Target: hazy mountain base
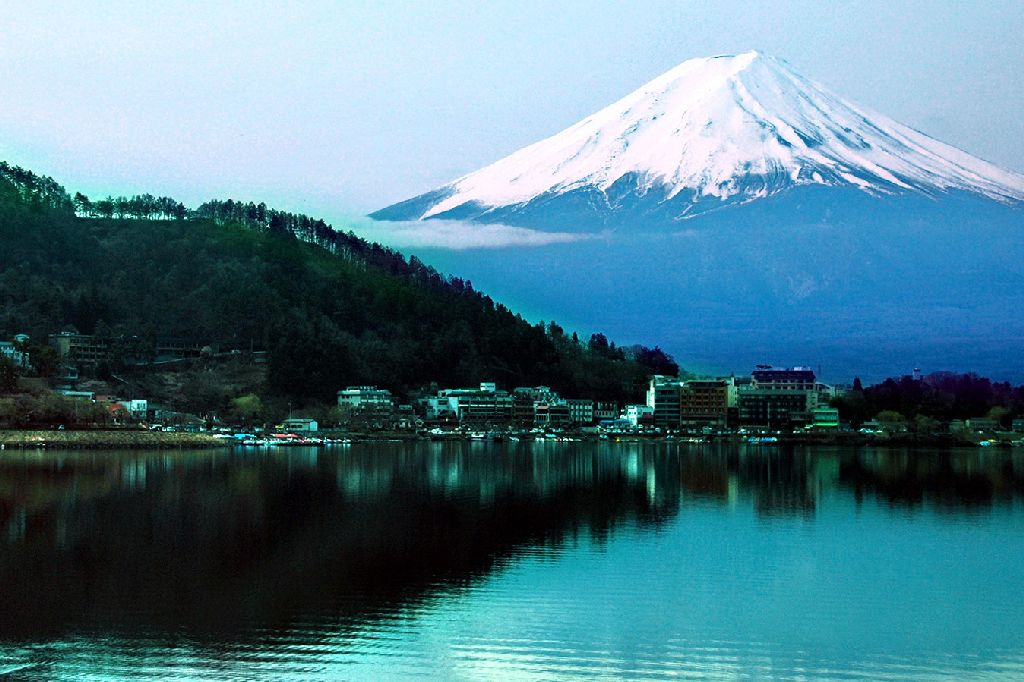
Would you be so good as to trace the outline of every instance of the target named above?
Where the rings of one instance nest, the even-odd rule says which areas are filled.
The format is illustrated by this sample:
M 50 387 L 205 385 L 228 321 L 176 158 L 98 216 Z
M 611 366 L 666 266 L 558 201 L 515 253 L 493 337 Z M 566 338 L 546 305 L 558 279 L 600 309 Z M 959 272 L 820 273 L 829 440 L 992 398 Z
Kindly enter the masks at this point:
M 822 367 L 825 376 L 839 381 L 858 374 L 866 380 L 907 372 L 912 368 L 971 370 L 1015 381 L 1023 378 L 1024 318 L 1019 314 L 1024 298 L 1024 210 L 965 194 L 874 196 L 850 189 L 803 187 L 755 203 L 706 214 L 668 229 L 658 220 L 647 230 L 609 231 L 603 239 L 542 247 L 462 251 L 423 250 L 416 255 L 443 271 L 456 271 L 521 311 L 542 312 L 580 330 L 600 328 L 625 341 L 655 337 L 688 368 L 746 371 L 756 362 L 800 362 Z M 565 231 L 574 217 L 551 208 L 547 225 Z

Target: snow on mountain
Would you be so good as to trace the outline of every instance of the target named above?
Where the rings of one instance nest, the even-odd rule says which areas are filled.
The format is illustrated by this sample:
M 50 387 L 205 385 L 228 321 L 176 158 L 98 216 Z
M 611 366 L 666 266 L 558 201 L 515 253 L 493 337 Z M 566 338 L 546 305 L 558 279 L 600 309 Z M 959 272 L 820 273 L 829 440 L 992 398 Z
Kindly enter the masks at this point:
M 451 217 L 515 223 L 514 211 L 572 195 L 582 196 L 590 210 L 621 210 L 625 193 L 646 207 L 660 206 L 660 216 L 676 221 L 730 203 L 745 203 L 799 185 L 844 186 L 879 195 L 965 191 L 1009 204 L 1024 200 L 1024 176 L 1004 170 L 881 115 L 851 103 L 793 72 L 784 61 L 753 51 L 738 55 L 691 59 L 575 125 L 432 192 L 377 212 L 374 218 L 411 220 Z

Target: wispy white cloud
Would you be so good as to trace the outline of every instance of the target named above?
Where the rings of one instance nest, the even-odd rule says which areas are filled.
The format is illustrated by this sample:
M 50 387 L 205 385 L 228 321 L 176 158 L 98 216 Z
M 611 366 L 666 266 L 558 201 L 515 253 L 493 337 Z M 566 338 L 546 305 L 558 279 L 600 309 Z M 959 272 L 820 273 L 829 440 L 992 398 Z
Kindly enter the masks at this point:
M 601 238 L 604 235 L 542 231 L 500 224 L 483 224 L 446 220 L 396 222 L 376 221 L 363 217 L 343 220 L 334 226 L 340 229 L 350 229 L 365 238 L 397 248 L 436 248 L 460 250 L 516 247 L 535 247 Z

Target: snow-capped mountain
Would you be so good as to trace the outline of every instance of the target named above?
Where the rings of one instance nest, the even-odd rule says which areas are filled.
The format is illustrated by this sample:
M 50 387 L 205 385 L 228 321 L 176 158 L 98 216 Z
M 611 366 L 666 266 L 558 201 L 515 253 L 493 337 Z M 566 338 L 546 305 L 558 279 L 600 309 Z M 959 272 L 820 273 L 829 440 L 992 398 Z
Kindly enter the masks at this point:
M 851 103 L 797 74 L 784 61 L 753 51 L 738 55 L 691 59 L 571 127 L 436 190 L 378 211 L 373 217 L 388 220 L 455 218 L 561 230 L 670 225 L 725 205 L 750 202 L 798 186 L 817 185 L 854 188 L 875 195 L 961 191 L 1012 204 L 1024 201 L 1024 176 L 1004 170 L 877 113 Z
M 880 378 L 914 368 L 973 370 L 1018 380 L 1024 378 L 1024 319 L 1009 312 L 1024 308 L 1024 178 L 846 101 L 798 75 L 781 61 L 752 51 L 743 55 L 690 60 L 572 127 L 434 191 L 379 211 L 374 218 L 397 220 L 457 219 L 561 233 L 578 231 L 574 241 L 539 247 L 459 251 L 418 249 L 416 254 L 441 270 L 459 273 L 501 300 L 551 316 L 582 330 L 601 330 L 624 342 L 658 342 L 685 366 L 744 371 L 759 362 L 826 364 L 830 376 Z

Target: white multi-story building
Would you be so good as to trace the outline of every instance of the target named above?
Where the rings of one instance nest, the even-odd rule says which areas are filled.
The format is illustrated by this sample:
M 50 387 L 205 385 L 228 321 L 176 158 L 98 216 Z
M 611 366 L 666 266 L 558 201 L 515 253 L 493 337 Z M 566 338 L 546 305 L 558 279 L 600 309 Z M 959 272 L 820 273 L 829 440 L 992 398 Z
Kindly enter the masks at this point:
M 653 419 L 655 414 L 655 409 L 647 405 L 626 405 L 622 416 L 634 427 L 641 425 L 647 419 Z
M 478 426 L 491 425 L 495 426 L 511 423 L 513 408 L 513 397 L 506 391 L 497 389 L 496 384 L 492 382 L 483 382 L 478 389 L 463 388 L 457 389 L 445 389 L 438 392 L 436 398 L 427 399 L 428 418 L 436 418 L 446 413 L 454 415 L 461 424 Z
M 29 368 L 29 358 L 28 354 L 18 349 L 13 342 L 0 341 L 0 355 L 7 358 L 13 364 L 17 367 L 24 369 Z
M 390 408 L 393 402 L 391 392 L 385 389 L 379 389 L 373 386 L 351 386 L 337 392 L 337 404 L 342 407 L 347 407 L 354 410 Z
M 136 419 L 143 419 L 146 417 L 148 410 L 148 401 L 144 399 L 135 399 L 131 400 L 123 401 L 122 404 L 131 416 Z

